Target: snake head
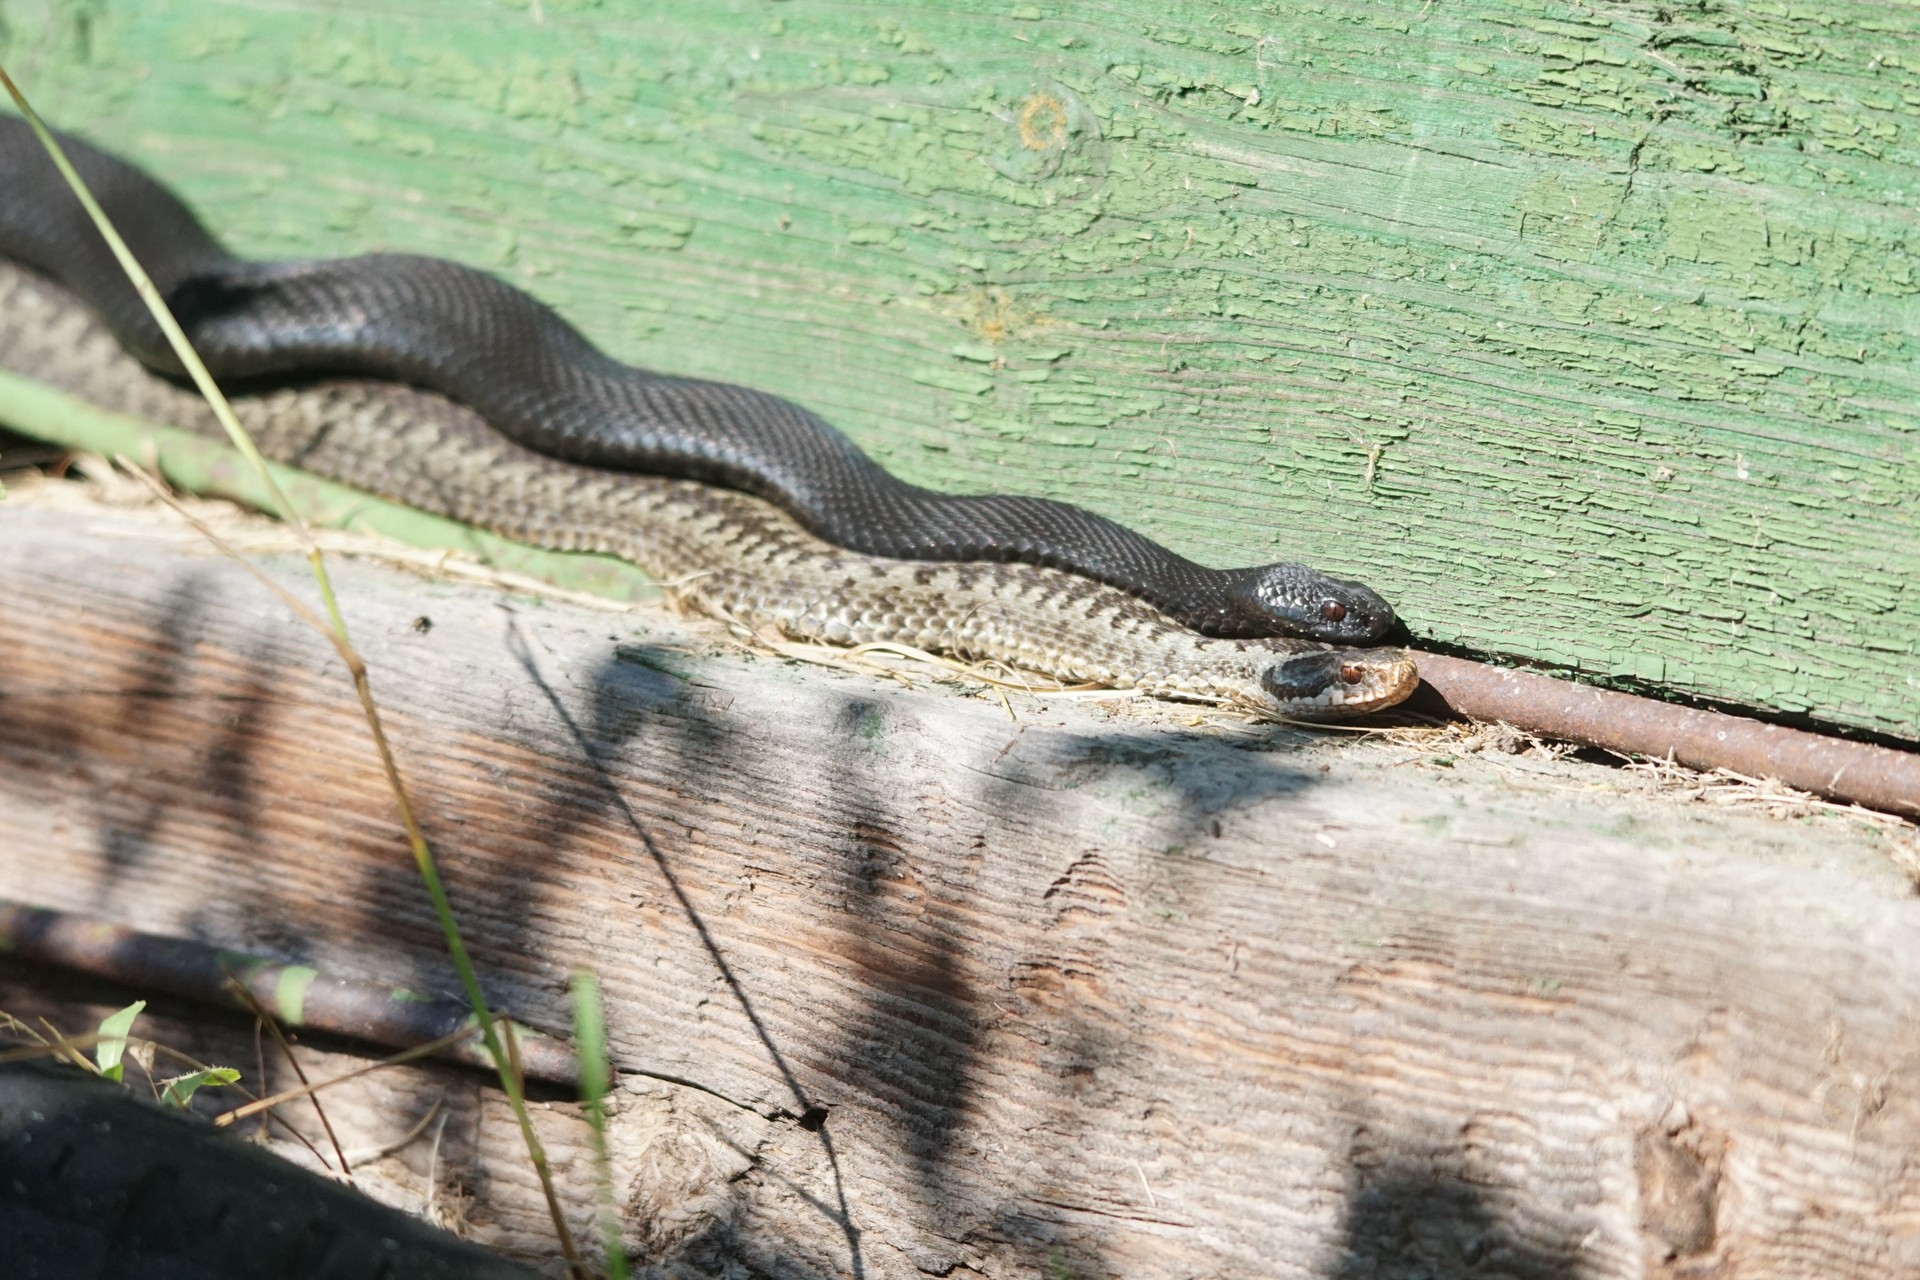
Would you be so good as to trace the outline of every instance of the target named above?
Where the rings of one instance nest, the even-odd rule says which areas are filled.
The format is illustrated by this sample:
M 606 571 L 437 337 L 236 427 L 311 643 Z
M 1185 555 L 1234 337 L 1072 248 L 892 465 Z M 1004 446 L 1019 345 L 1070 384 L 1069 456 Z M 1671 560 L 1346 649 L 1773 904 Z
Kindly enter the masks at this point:
M 1396 620 L 1392 606 L 1363 583 L 1334 578 L 1299 564 L 1279 563 L 1241 571 L 1228 591 L 1233 625 L 1239 635 L 1291 635 L 1337 644 L 1366 644 L 1381 637 Z
M 1295 719 L 1336 719 L 1386 709 L 1408 698 L 1418 685 L 1418 671 L 1412 656 L 1400 648 L 1352 649 L 1334 648 L 1309 652 L 1275 662 L 1260 673 L 1260 683 L 1273 704 L 1269 709 L 1279 715 Z

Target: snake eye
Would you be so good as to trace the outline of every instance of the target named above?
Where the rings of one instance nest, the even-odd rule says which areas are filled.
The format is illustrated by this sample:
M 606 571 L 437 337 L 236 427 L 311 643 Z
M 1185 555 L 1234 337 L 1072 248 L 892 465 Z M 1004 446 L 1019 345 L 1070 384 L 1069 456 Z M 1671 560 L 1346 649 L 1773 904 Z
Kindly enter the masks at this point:
M 1322 619 L 1331 623 L 1338 623 L 1344 620 L 1348 611 L 1344 604 L 1336 600 L 1327 600 L 1322 603 L 1319 611 Z
M 1361 666 L 1350 664 L 1340 667 L 1340 677 L 1344 683 L 1351 685 L 1360 683 L 1365 678 Z

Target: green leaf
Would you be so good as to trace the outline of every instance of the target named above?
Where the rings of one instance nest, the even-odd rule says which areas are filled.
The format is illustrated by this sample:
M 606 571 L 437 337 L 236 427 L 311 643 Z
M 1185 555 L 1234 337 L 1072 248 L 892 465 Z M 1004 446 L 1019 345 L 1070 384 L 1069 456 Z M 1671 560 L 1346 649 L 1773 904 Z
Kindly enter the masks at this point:
M 94 1050 L 101 1074 L 111 1080 L 118 1082 L 122 1080 L 124 1070 L 122 1060 L 127 1041 L 127 1036 L 137 1018 L 147 1005 L 141 999 L 109 1016 L 100 1023 L 98 1030 L 100 1038 Z
M 163 1082 L 161 1100 L 163 1104 L 184 1109 L 189 1106 L 194 1093 L 203 1087 L 221 1087 L 235 1085 L 242 1075 L 236 1068 L 215 1067 L 168 1079 Z

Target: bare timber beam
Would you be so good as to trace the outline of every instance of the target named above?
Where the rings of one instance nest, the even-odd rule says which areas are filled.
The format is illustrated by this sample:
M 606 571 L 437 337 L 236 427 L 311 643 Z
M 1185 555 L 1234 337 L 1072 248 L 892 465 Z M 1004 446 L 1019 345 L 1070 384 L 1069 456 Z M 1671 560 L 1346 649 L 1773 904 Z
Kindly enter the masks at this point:
M 771 1276 L 1367 1276 L 1410 1264 L 1437 1275 L 1885 1278 L 1920 1266 L 1913 990 L 1920 986 L 1920 900 L 1851 826 L 1769 822 L 1386 744 L 1016 697 L 1012 704 L 741 654 L 664 615 L 600 613 L 346 562 L 335 579 L 493 1000 L 529 1026 L 564 1037 L 568 973 L 588 964 L 605 987 L 616 1067 L 695 1081 L 703 1091 L 622 1094 L 629 1242 L 651 1265 L 746 1266 Z M 0 896 L 436 996 L 451 979 L 337 661 L 246 576 L 150 513 L 61 515 L 10 499 L 0 519 Z M 488 1164 L 496 1197 L 520 1188 L 509 1165 Z

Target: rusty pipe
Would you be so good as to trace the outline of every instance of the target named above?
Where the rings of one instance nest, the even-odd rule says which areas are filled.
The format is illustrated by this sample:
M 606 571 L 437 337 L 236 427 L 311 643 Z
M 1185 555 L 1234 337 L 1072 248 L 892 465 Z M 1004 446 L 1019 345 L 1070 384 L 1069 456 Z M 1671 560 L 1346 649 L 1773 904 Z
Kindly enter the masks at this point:
M 1500 721 L 1531 733 L 1628 754 L 1666 759 L 1700 770 L 1726 769 L 1746 775 L 1772 778 L 1796 789 L 1920 820 L 1920 754 L 1807 732 L 1718 712 L 1689 708 L 1527 672 L 1416 650 L 1414 655 L 1423 683 L 1455 713 L 1474 720 Z
M 0 955 L 115 981 L 143 994 L 162 992 L 205 1004 L 248 1007 L 230 988 L 236 980 L 288 1027 L 337 1035 L 397 1049 L 429 1043 L 473 1024 L 472 1010 L 461 1001 L 421 997 L 393 987 L 327 976 L 305 966 L 227 950 L 193 940 L 149 934 L 80 915 L 0 900 Z M 575 1084 L 577 1071 L 571 1049 L 551 1037 L 516 1023 L 514 1029 L 522 1071 L 527 1078 L 560 1085 Z M 489 1068 L 492 1061 L 472 1036 L 441 1049 L 435 1056 L 471 1066 Z

